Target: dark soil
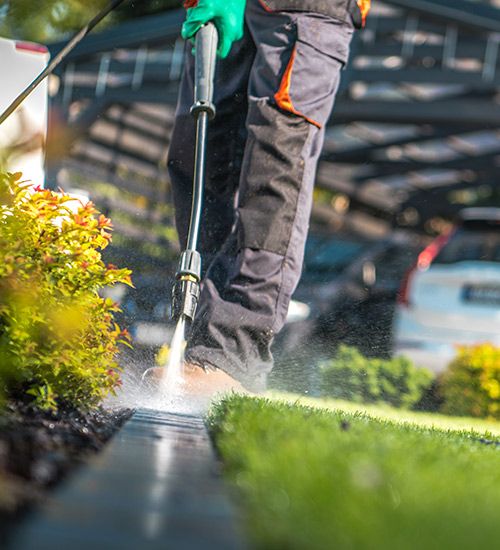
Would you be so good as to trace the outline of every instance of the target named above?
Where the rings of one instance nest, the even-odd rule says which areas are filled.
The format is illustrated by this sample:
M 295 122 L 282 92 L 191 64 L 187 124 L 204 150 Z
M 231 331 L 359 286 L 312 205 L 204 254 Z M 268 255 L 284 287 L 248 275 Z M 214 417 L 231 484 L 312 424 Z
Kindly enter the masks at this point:
M 85 413 L 62 407 L 57 413 L 41 411 L 21 402 L 8 404 L 4 411 L 0 414 L 0 547 L 2 547 L 18 521 L 34 502 L 40 501 L 46 492 L 62 479 L 66 474 L 95 452 L 99 451 L 108 440 L 130 415 L 130 410 L 107 410 L 101 409 Z

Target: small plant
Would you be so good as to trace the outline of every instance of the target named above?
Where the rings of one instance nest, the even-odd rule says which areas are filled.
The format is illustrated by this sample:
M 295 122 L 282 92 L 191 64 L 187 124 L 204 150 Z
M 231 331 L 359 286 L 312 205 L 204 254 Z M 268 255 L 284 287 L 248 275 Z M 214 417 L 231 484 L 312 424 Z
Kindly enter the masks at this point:
M 410 408 L 420 401 L 425 391 L 430 388 L 434 376 L 427 370 L 415 367 L 410 360 L 404 357 L 397 357 L 389 360 L 365 357 L 356 348 L 347 346 L 341 344 L 335 357 L 320 366 L 322 391 L 323 395 L 336 398 L 362 403 L 370 403 L 385 402 L 395 407 Z
M 103 264 L 101 252 L 111 241 L 111 222 L 99 213 L 92 203 L 80 206 L 76 212 L 69 208 L 70 196 L 39 188 L 32 188 L 21 180 L 21 174 L 0 174 L 0 366 L 0 379 L 4 396 L 28 395 L 41 407 L 54 409 L 63 402 L 81 408 L 94 406 L 120 384 L 120 369 L 115 359 L 119 343 L 128 343 L 128 335 L 113 320 L 118 308 L 111 300 L 102 298 L 99 289 L 119 282 L 131 285 L 130 271 Z
M 446 372 L 442 375 L 439 385 L 444 402 L 442 406 L 442 411 L 448 414 L 461 415 L 468 415 L 476 417 L 491 417 L 500 420 L 500 348 L 486 343 L 481 345 L 459 347 L 457 356 L 450 364 Z

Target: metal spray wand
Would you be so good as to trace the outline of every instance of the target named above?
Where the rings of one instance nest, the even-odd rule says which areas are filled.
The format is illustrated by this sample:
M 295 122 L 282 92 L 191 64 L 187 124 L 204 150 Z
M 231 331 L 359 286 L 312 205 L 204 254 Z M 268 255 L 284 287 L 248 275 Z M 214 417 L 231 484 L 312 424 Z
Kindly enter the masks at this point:
M 195 53 L 195 77 L 194 102 L 191 109 L 191 113 L 196 121 L 195 159 L 193 181 L 193 192 L 191 216 L 186 250 L 182 252 L 176 276 L 176 282 L 173 289 L 172 314 L 173 319 L 178 321 L 183 318 L 193 321 L 199 299 L 201 275 L 201 257 L 198 248 L 203 202 L 205 175 L 207 131 L 208 121 L 215 117 L 215 107 L 213 103 L 214 79 L 218 38 L 217 30 L 212 23 L 208 23 L 199 30 L 196 36 Z

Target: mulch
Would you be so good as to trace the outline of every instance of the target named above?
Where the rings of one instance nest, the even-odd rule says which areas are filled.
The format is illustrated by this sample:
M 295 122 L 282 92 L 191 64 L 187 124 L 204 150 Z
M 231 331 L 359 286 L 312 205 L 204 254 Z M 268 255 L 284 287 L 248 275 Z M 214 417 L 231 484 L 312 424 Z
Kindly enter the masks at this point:
M 0 548 L 4 545 L 19 522 L 33 504 L 42 501 L 47 492 L 58 483 L 72 470 L 92 454 L 98 452 L 116 431 L 130 416 L 132 411 L 127 409 L 115 410 L 100 409 L 85 413 L 66 407 L 60 407 L 59 412 L 41 411 L 21 401 L 7 403 L 0 413 Z

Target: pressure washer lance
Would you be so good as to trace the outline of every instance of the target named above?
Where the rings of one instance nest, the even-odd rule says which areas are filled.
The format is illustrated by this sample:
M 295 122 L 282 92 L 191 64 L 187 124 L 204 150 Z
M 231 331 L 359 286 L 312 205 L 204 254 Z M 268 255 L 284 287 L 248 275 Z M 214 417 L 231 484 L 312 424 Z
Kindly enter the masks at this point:
M 193 192 L 191 214 L 186 248 L 181 255 L 172 292 L 172 318 L 177 324 L 171 344 L 167 366 L 147 369 L 142 378 L 143 382 L 152 380 L 168 386 L 170 380 L 175 378 L 175 373 L 180 369 L 185 341 L 185 330 L 194 319 L 200 295 L 201 269 L 201 254 L 197 251 L 200 231 L 203 202 L 205 175 L 207 130 L 209 121 L 215 117 L 215 107 L 213 103 L 214 81 L 218 35 L 214 23 L 207 23 L 196 33 L 195 44 L 194 102 L 191 108 L 191 113 L 196 122 L 195 156 L 193 180 Z
M 194 102 L 191 108 L 191 113 L 196 122 L 195 161 L 194 165 L 192 206 L 186 251 L 182 252 L 176 276 L 172 299 L 172 318 L 177 321 L 183 317 L 193 321 L 199 299 L 201 275 L 201 256 L 197 250 L 200 230 L 204 191 L 206 148 L 208 121 L 215 117 L 215 108 L 213 101 L 214 78 L 218 37 L 216 28 L 212 23 L 208 23 L 200 29 L 196 35 L 195 48 L 195 75 Z

